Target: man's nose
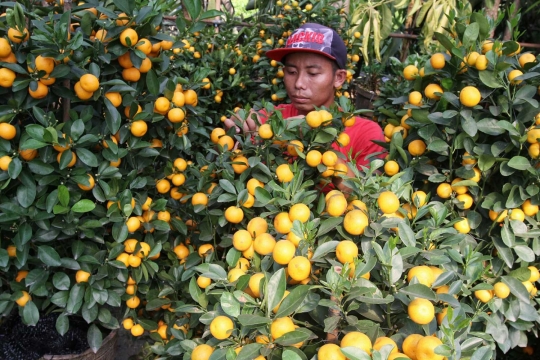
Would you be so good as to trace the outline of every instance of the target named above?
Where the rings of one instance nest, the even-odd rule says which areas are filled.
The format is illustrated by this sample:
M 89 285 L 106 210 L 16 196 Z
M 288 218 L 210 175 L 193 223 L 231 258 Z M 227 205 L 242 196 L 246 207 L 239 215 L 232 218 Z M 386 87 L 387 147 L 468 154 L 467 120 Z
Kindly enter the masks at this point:
M 306 87 L 307 82 L 306 81 L 306 77 L 304 74 L 300 73 L 299 73 L 296 79 L 295 83 L 295 87 L 298 89 L 305 89 Z

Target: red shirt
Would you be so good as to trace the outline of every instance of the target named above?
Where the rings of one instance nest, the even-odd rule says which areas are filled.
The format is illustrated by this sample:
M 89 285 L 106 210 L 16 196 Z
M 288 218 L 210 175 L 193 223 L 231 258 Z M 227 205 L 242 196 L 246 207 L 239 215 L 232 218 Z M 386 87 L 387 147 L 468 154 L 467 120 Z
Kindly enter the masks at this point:
M 346 147 L 341 147 L 336 143 L 332 144 L 333 148 L 343 154 L 348 160 L 349 152 L 352 148 L 352 158 L 356 160 L 357 167 L 364 166 L 368 164 L 372 159 L 366 159 L 366 157 L 373 153 L 384 152 L 376 157 L 383 158 L 386 150 L 372 141 L 375 140 L 383 142 L 385 141 L 383 132 L 380 126 L 374 121 L 356 116 L 355 124 L 350 127 L 346 127 L 344 132 L 350 136 L 350 142 Z M 298 110 L 291 104 L 280 104 L 275 108 L 281 111 L 284 119 L 299 115 Z M 265 123 L 267 119 L 265 110 L 261 110 L 261 123 Z

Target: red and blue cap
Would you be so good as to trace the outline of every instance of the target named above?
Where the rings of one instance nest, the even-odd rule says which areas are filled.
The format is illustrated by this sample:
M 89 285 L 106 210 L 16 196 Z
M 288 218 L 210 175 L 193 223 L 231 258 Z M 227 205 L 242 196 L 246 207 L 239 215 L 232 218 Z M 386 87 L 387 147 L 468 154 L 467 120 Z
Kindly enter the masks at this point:
M 281 61 L 287 54 L 298 52 L 303 52 L 319 54 L 331 59 L 335 61 L 340 69 L 345 69 L 347 57 L 347 50 L 344 42 L 336 31 L 328 27 L 315 23 L 306 23 L 294 31 L 287 39 L 285 47 L 268 51 L 266 52 L 266 56 L 272 60 Z

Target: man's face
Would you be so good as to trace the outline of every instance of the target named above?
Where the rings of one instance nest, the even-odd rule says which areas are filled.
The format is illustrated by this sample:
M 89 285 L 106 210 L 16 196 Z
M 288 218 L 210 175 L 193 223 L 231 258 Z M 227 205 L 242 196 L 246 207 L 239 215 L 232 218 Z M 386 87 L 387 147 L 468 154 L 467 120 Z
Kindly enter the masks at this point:
M 346 80 L 346 71 L 341 69 L 334 72 L 331 60 L 321 55 L 302 52 L 288 54 L 285 60 L 284 74 L 284 81 L 287 93 L 294 107 L 298 109 L 299 113 L 304 115 L 318 107 L 324 106 L 328 107 L 334 102 L 335 88 L 339 87 Z

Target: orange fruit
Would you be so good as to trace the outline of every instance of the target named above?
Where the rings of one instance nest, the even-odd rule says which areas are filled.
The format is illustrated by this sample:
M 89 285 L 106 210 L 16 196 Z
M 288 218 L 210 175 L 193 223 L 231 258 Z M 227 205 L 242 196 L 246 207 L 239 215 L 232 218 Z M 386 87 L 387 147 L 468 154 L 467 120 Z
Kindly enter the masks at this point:
M 234 328 L 234 324 L 232 320 L 228 317 L 221 315 L 213 319 L 210 325 L 210 332 L 216 339 L 221 340 L 228 338 L 231 334 Z
M 349 240 L 343 240 L 339 242 L 336 248 L 336 256 L 339 262 L 343 264 L 348 263 L 352 263 L 358 255 L 358 247 L 353 241 Z
M 317 358 L 323 360 L 321 359 L 330 360 L 345 360 L 347 359 L 345 355 L 343 355 L 339 346 L 335 344 L 327 343 L 320 347 L 317 354 Z
M 419 340 L 417 344 L 416 351 L 416 356 L 417 360 L 443 360 L 444 356 L 435 353 L 435 348 L 443 344 L 441 340 L 435 337 L 431 336 L 426 336 Z
M 398 173 L 400 169 L 399 166 L 399 165 L 396 161 L 392 160 L 388 161 L 387 161 L 384 166 L 384 170 L 387 175 L 392 176 Z
M 430 61 L 431 66 L 435 69 L 443 69 L 445 65 L 445 58 L 444 54 L 440 53 L 436 53 L 431 56 Z
M 295 256 L 288 264 L 287 270 L 290 277 L 294 280 L 298 281 L 302 281 L 308 278 L 311 272 L 311 264 L 309 260 L 305 257 L 301 256 Z
M 20 30 L 13 28 L 9 28 L 7 33 L 8 37 L 13 43 L 17 43 L 18 44 L 28 40 L 29 38 L 29 32 L 25 27 L 22 32 Z
M 393 345 L 393 347 L 390 353 L 392 354 L 398 352 L 398 347 L 394 340 L 388 337 L 378 337 L 373 345 L 373 350 L 377 350 L 379 351 L 383 346 L 388 345 Z
M 273 136 L 274 135 L 270 124 L 264 124 L 260 126 L 258 130 L 258 135 L 263 139 L 267 140 L 272 138 Z
M 279 240 L 275 245 L 273 251 L 273 258 L 275 262 L 281 265 L 287 265 L 292 260 L 295 255 L 296 249 L 295 245 L 289 240 Z
M 435 279 L 433 272 L 429 267 L 424 265 L 419 265 L 421 266 L 416 266 L 410 269 L 407 275 L 407 281 L 410 283 L 415 276 L 419 283 L 424 285 L 430 288 Z
M 49 90 L 48 86 L 47 86 L 42 83 L 38 81 L 37 84 L 37 88 L 34 90 L 32 90 L 31 86 L 28 87 L 28 91 L 30 96 L 35 99 L 42 99 L 46 97 L 49 91 Z
M 233 163 L 231 165 L 233 169 L 233 170 L 236 174 L 240 174 L 242 173 L 249 168 L 248 161 L 248 160 L 245 156 L 239 155 L 241 156 L 237 156 L 232 159 Z
M 435 315 L 435 310 L 433 304 L 429 300 L 420 298 L 416 298 L 409 303 L 408 308 L 408 314 L 410 319 L 414 322 L 421 325 L 425 325 L 430 323 L 434 319 Z
M 4 123 L 0 123 L 0 137 L 5 140 L 11 140 L 15 137 L 17 132 L 15 126 L 12 125 L 8 123 L 2 122 Z
M 270 329 L 270 333 L 273 339 L 277 339 L 286 334 L 287 333 L 294 331 L 296 329 L 294 324 L 292 320 L 288 317 L 282 317 L 274 320 L 271 324 Z
M 76 273 L 75 278 L 76 276 L 76 281 L 77 283 L 88 282 L 88 280 L 91 275 L 90 273 L 83 270 L 78 270 Z
M 443 89 L 437 84 L 428 84 L 424 90 L 424 93 L 426 97 L 432 100 L 438 100 L 440 99 L 440 95 L 435 94 L 438 93 L 444 93 Z
M 507 298 L 510 294 L 510 289 L 505 283 L 501 282 L 496 282 L 498 283 L 494 284 L 494 294 L 499 298 L 503 299 Z
M 22 307 L 26 306 L 27 302 L 33 300 L 27 291 L 22 291 L 22 295 L 16 300 L 14 301 L 21 307 Z
M 133 136 L 137 137 L 141 137 L 145 135 L 148 130 L 148 126 L 144 120 L 136 120 L 131 123 L 130 130 Z
M 285 163 L 287 164 L 282 164 L 277 167 L 276 170 L 276 174 L 280 182 L 290 182 L 294 178 L 294 174 L 291 170 L 289 164 Z
M 519 61 L 520 66 L 524 68 L 525 64 L 536 61 L 536 57 L 531 53 L 525 53 L 520 56 L 518 61 Z
M 117 107 L 121 105 L 122 103 L 122 97 L 120 93 L 116 92 L 108 92 L 103 95 L 114 105 L 112 106 Z
M 212 354 L 214 350 L 212 347 L 206 344 L 200 344 L 202 345 L 197 345 L 193 350 L 191 354 L 191 360 L 208 360 Z
M 220 137 L 218 141 L 218 145 L 219 145 L 225 150 L 231 151 L 234 147 L 234 142 L 233 138 L 227 135 L 224 135 Z
M 417 345 L 419 341 L 423 338 L 423 336 L 419 334 L 412 334 L 407 336 L 404 340 L 402 344 L 402 347 L 403 353 L 412 359 L 416 359 L 416 355 Z
M 409 95 L 408 100 L 411 105 L 420 106 L 422 103 L 422 94 L 418 91 L 412 91 Z
M 298 220 L 303 223 L 306 223 L 309 219 L 311 214 L 310 210 L 308 206 L 302 203 L 300 203 L 293 205 L 290 209 L 288 214 L 292 223 L 294 220 Z
M 128 47 L 133 46 L 137 43 L 139 38 L 137 32 L 134 30 L 130 28 L 123 30 L 120 36 L 120 41 L 122 45 Z
M 135 82 L 139 81 L 141 72 L 136 68 L 134 67 L 130 67 L 132 68 L 127 68 L 123 69 L 122 74 L 123 80 L 131 82 Z
M 84 185 L 79 183 L 76 185 L 80 186 L 78 187 L 85 191 L 88 191 L 93 189 L 95 185 L 95 181 L 92 175 L 88 174 L 87 173 L 89 181 L 89 185 Z
M 225 219 L 229 222 L 235 224 L 239 223 L 243 220 L 244 216 L 244 213 L 242 209 L 238 207 L 234 206 L 230 206 L 225 210 L 224 215 Z
M 477 70 L 482 71 L 488 68 L 488 60 L 486 56 L 482 54 L 477 57 L 474 66 L 475 66 Z
M 7 68 L 1 68 L 0 71 L 0 86 L 6 88 L 10 88 L 13 84 L 16 78 L 16 73 L 13 71 Z M 0 39 L 4 39 L 2 38 L 0 38 Z
M 418 68 L 414 65 L 409 65 L 405 67 L 403 71 L 403 75 L 405 79 L 411 81 L 415 79 L 418 75 Z
M 126 306 L 129 308 L 134 309 L 138 307 L 140 303 L 140 299 L 136 296 L 134 296 L 126 300 Z
M 351 331 L 345 335 L 342 339 L 340 343 L 341 348 L 348 347 L 357 347 L 365 352 L 369 355 L 371 355 L 372 343 L 369 337 L 363 333 L 356 331 Z
M 317 150 L 310 150 L 306 155 L 306 163 L 311 167 L 317 167 L 322 161 L 322 154 Z
M 308 113 L 305 118 L 306 122 L 311 128 L 315 128 L 319 127 L 322 123 L 322 117 L 320 113 L 315 110 Z
M 459 98 L 462 105 L 469 107 L 473 107 L 477 105 L 478 105 L 481 100 L 481 95 L 479 90 L 474 86 L 466 86 L 461 90 Z
M 350 211 L 345 215 L 343 223 L 344 228 L 349 234 L 354 235 L 359 235 L 363 234 L 364 230 L 368 226 L 369 222 L 368 218 L 364 211 L 359 209 L 355 209 Z
M 409 143 L 408 148 L 409 153 L 414 157 L 417 156 L 421 156 L 425 151 L 427 147 L 423 140 L 417 139 L 418 140 L 414 140 Z
M 93 93 L 99 89 L 99 80 L 95 75 L 91 74 L 86 74 L 80 77 L 80 85 L 84 91 Z
M 261 296 L 260 285 L 261 280 L 265 277 L 263 273 L 256 273 L 251 276 L 251 277 L 249 281 L 249 289 L 251 290 L 255 297 L 259 298 Z
M 303 153 L 304 147 L 304 146 L 301 141 L 297 140 L 291 140 L 287 146 L 287 149 L 288 153 L 292 156 L 298 156 L 298 153 Z
M 398 198 L 393 192 L 389 191 L 385 191 L 381 193 L 380 192 L 377 202 L 381 211 L 385 214 L 392 214 L 396 212 L 399 208 L 400 203 Z
M 322 163 L 327 166 L 333 166 L 337 163 L 338 157 L 336 153 L 332 151 L 327 151 L 323 153 L 322 158 Z
M 275 248 L 276 242 L 274 237 L 268 233 L 263 233 L 258 235 L 257 235 L 253 243 L 253 245 L 254 251 L 263 256 L 271 254 Z
M 347 209 L 348 204 L 346 198 L 341 194 L 337 194 L 332 196 L 326 201 L 326 210 L 330 216 L 334 216 L 335 217 L 343 215 Z

